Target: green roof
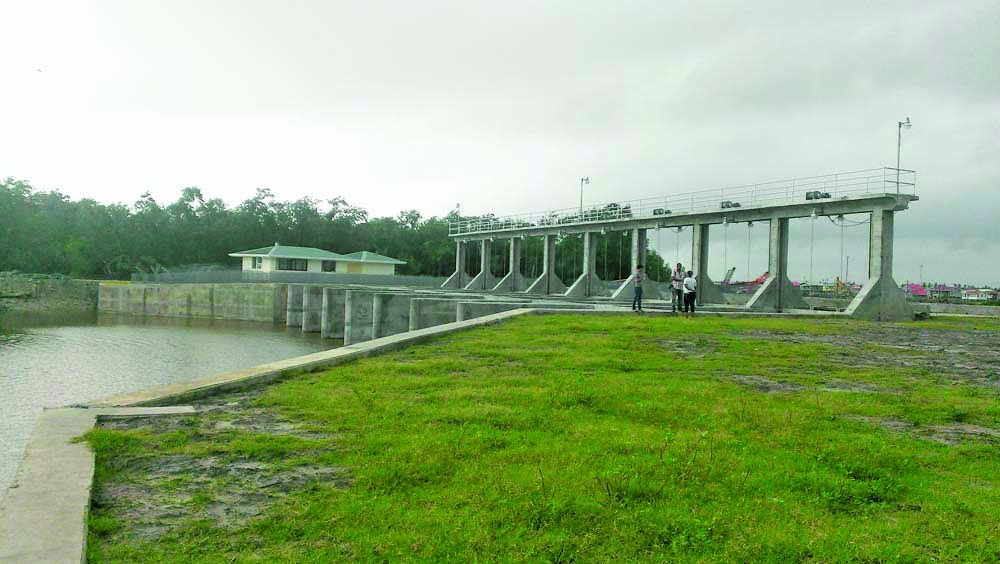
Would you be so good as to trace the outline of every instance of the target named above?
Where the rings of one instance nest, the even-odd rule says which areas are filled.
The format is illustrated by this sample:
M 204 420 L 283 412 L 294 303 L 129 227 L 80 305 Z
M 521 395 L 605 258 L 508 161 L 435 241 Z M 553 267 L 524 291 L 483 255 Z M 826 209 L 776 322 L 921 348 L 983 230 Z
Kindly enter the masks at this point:
M 316 248 L 290 246 L 276 245 L 267 247 L 232 253 L 228 256 L 236 257 L 253 256 L 267 256 L 277 258 L 302 259 L 337 260 L 341 258 L 341 255 L 328 251 Z
M 337 259 L 346 262 L 361 262 L 374 263 L 397 264 L 405 264 L 407 262 L 368 251 L 360 251 L 344 255 Z

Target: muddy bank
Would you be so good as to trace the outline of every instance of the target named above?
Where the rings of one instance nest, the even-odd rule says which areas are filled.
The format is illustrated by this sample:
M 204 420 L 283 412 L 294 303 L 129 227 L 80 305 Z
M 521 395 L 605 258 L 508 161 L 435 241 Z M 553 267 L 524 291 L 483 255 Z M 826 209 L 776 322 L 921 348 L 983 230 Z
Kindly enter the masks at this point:
M 204 520 L 225 528 L 237 528 L 281 502 L 291 493 L 318 486 L 345 488 L 352 483 L 349 469 L 336 464 L 322 465 L 301 462 L 296 456 L 323 454 L 323 460 L 336 459 L 338 438 L 281 418 L 271 410 L 256 405 L 262 389 L 194 402 L 196 415 L 149 418 L 135 417 L 104 421 L 100 428 L 130 431 L 142 446 L 136 450 L 114 456 L 114 474 L 96 482 L 92 495 L 92 507 L 110 511 L 123 526 L 101 532 L 112 539 L 121 536 L 142 540 L 154 540 L 183 523 Z

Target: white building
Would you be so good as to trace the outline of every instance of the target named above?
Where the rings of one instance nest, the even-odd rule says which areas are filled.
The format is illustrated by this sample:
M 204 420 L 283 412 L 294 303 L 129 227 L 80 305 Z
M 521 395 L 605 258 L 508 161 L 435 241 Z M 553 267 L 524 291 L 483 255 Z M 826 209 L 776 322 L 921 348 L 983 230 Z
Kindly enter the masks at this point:
M 395 275 L 395 266 L 407 263 L 393 258 L 366 251 L 342 255 L 321 249 L 305 247 L 285 246 L 275 243 L 274 246 L 232 253 L 228 256 L 242 258 L 242 271 L 255 272 L 315 272 Z
M 997 290 L 986 288 L 977 289 L 975 288 L 971 288 L 963 291 L 962 299 L 969 301 L 985 301 L 996 300 L 998 296 Z

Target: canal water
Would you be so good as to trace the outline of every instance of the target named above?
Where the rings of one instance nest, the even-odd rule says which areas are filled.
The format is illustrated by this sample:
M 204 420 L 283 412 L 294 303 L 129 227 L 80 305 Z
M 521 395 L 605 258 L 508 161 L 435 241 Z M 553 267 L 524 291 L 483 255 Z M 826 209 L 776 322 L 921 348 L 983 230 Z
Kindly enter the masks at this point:
M 300 330 L 265 324 L 140 317 L 122 317 L 75 313 L 68 315 L 0 320 L 0 404 L 0 498 L 4 495 L 14 477 L 41 410 L 45 407 L 57 407 L 90 401 L 113 395 L 253 366 L 333 348 L 339 342 L 320 339 L 318 334 L 303 334 Z

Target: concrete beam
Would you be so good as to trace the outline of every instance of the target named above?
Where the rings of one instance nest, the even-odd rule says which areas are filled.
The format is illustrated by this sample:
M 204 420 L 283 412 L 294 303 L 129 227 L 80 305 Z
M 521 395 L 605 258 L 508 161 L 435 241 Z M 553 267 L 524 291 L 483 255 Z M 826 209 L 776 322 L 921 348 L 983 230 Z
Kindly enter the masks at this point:
M 524 293 L 544 295 L 565 293 L 567 289 L 566 285 L 557 277 L 555 270 L 555 260 L 556 234 L 544 235 L 543 250 L 543 269 L 541 275 L 527 287 Z
M 456 242 L 456 265 L 454 273 L 441 285 L 441 289 L 460 289 L 464 288 L 465 280 L 465 266 L 466 242 L 462 240 Z
M 871 214 L 869 257 L 869 279 L 847 308 L 845 313 L 856 318 L 881 321 L 899 321 L 912 320 L 914 314 L 912 306 L 907 302 L 905 294 L 894 281 L 892 272 L 894 225 L 894 210 L 877 210 Z
M 493 289 L 494 292 L 517 292 L 522 291 L 526 288 L 524 278 L 521 272 L 521 258 L 523 241 L 520 237 L 510 238 L 509 267 L 508 274 L 497 283 Z
M 583 237 L 583 264 L 582 273 L 564 294 L 568 297 L 582 297 L 607 296 L 608 292 L 603 281 L 596 275 L 596 265 L 597 247 L 594 232 L 584 232 Z
M 789 232 L 789 220 L 785 218 L 774 218 L 770 221 L 769 238 L 769 258 L 768 277 L 751 298 L 746 307 L 750 309 L 763 309 L 779 311 L 786 309 L 809 309 L 798 288 L 793 285 L 787 275 Z
M 522 236 L 531 237 L 550 235 L 582 233 L 604 229 L 608 231 L 625 231 L 636 229 L 670 228 L 700 224 L 721 224 L 724 217 L 730 223 L 768 221 L 775 216 L 785 218 L 801 218 L 810 217 L 814 210 L 818 215 L 834 216 L 844 214 L 869 213 L 877 209 L 900 211 L 907 209 L 910 202 L 918 200 L 918 196 L 905 194 L 875 193 L 833 200 L 818 200 L 792 204 L 776 205 L 760 205 L 709 212 L 689 213 L 682 212 L 661 216 L 553 225 L 519 228 L 480 233 L 465 233 L 451 237 L 460 237 L 464 240 L 475 240 L 502 237 Z
M 470 290 L 490 290 L 496 286 L 496 281 L 491 271 L 492 243 L 492 239 L 481 239 L 480 272 L 466 285 L 465 289 Z

